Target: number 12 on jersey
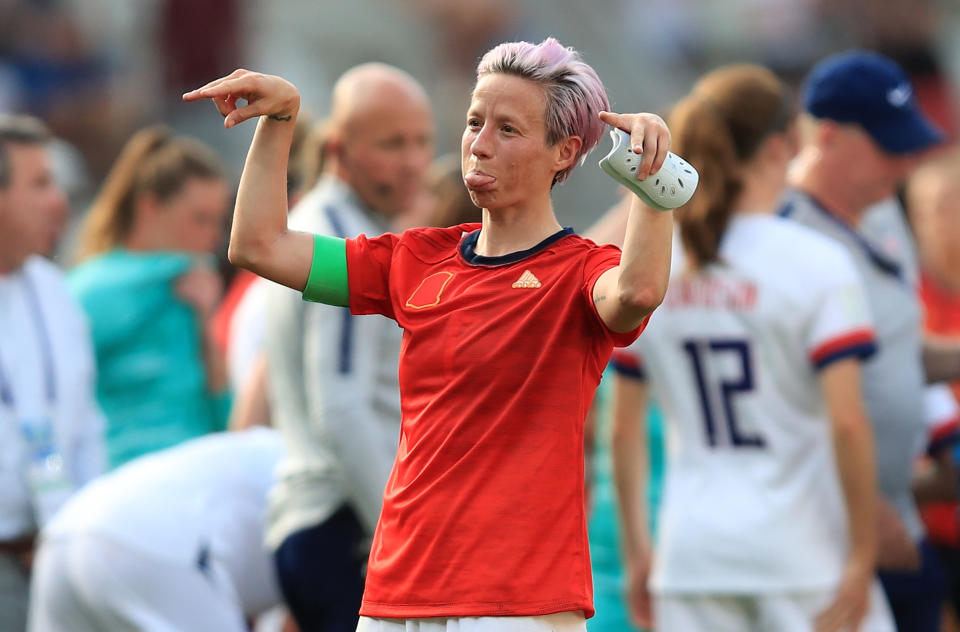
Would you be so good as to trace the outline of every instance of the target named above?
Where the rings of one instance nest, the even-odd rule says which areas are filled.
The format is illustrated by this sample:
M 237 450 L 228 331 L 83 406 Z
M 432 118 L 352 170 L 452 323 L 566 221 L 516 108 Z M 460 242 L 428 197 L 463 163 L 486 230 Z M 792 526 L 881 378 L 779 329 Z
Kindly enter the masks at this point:
M 754 384 L 749 341 L 741 339 L 712 339 L 706 340 L 693 339 L 683 342 L 683 348 L 688 356 L 694 375 L 702 410 L 707 442 L 713 448 L 723 444 L 718 432 L 718 417 L 723 419 L 729 444 L 737 448 L 763 448 L 767 444 L 762 436 L 744 431 L 738 426 L 734 405 L 734 396 L 753 390 Z M 736 368 L 731 375 L 714 375 L 714 370 L 725 357 L 731 358 Z

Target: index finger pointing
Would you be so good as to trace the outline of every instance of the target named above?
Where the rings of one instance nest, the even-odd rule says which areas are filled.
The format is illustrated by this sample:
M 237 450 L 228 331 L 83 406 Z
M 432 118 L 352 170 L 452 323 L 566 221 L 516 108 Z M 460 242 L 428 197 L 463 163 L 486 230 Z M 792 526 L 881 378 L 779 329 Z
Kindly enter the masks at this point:
M 204 85 L 199 88 L 186 92 L 183 96 L 185 100 L 196 100 L 203 97 L 195 96 L 202 90 L 213 87 L 228 80 L 240 77 L 248 73 L 248 71 L 241 69 L 236 69 L 231 73 L 213 80 Z
M 231 95 L 238 95 L 250 90 L 251 86 L 249 81 L 244 77 L 238 78 L 222 78 L 195 90 L 184 95 L 184 100 L 193 101 L 208 98 L 224 98 Z
M 610 125 L 617 126 L 620 117 L 621 116 L 615 113 L 607 111 L 600 111 L 597 116 L 604 122 Z
M 597 114 L 601 120 L 607 124 L 629 133 L 631 130 L 631 120 L 626 116 L 612 112 L 602 111 Z
M 183 99 L 186 101 L 195 101 L 208 97 L 201 96 L 201 92 L 208 89 L 216 86 L 228 80 L 230 77 L 222 77 L 209 82 L 201 87 L 187 92 L 183 94 Z
M 226 97 L 239 91 L 242 86 L 240 80 L 226 80 L 212 86 L 201 88 L 197 92 L 201 97 L 206 98 Z

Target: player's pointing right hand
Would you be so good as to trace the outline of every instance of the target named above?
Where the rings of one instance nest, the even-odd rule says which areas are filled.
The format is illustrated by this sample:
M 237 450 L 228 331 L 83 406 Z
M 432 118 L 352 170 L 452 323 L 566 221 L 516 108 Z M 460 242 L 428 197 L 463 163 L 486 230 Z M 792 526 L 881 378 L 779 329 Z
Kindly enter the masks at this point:
M 264 116 L 277 121 L 294 121 L 300 105 L 300 96 L 295 86 L 281 77 L 238 69 L 229 75 L 215 80 L 202 87 L 184 94 L 182 100 L 190 102 L 210 98 L 224 118 L 224 127 L 230 128 L 250 118 Z M 237 100 L 246 100 L 246 105 L 242 107 L 237 106 Z

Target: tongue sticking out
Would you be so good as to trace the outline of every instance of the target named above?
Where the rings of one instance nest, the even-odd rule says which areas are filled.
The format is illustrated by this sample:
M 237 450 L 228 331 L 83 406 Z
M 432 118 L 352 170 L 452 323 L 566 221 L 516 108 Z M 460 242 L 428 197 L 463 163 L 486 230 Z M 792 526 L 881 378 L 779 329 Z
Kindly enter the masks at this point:
M 482 188 L 493 184 L 496 180 L 496 178 L 492 176 L 476 172 L 470 172 L 465 175 L 464 180 L 468 187 L 473 188 Z

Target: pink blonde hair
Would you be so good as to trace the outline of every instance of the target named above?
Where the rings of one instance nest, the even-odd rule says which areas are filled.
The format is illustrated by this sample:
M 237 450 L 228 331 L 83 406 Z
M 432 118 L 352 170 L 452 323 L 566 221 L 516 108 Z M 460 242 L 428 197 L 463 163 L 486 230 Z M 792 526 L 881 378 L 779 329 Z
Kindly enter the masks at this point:
M 499 73 L 517 76 L 542 85 L 546 96 L 546 140 L 550 146 L 569 136 L 580 136 L 583 144 L 571 166 L 557 173 L 553 182 L 564 182 L 577 165 L 582 163 L 599 141 L 607 125 L 598 118 L 599 111 L 609 109 L 609 103 L 605 88 L 593 68 L 581 60 L 578 51 L 562 45 L 551 37 L 536 45 L 526 42 L 511 42 L 498 45 L 483 56 L 477 68 L 477 79 L 489 74 Z

